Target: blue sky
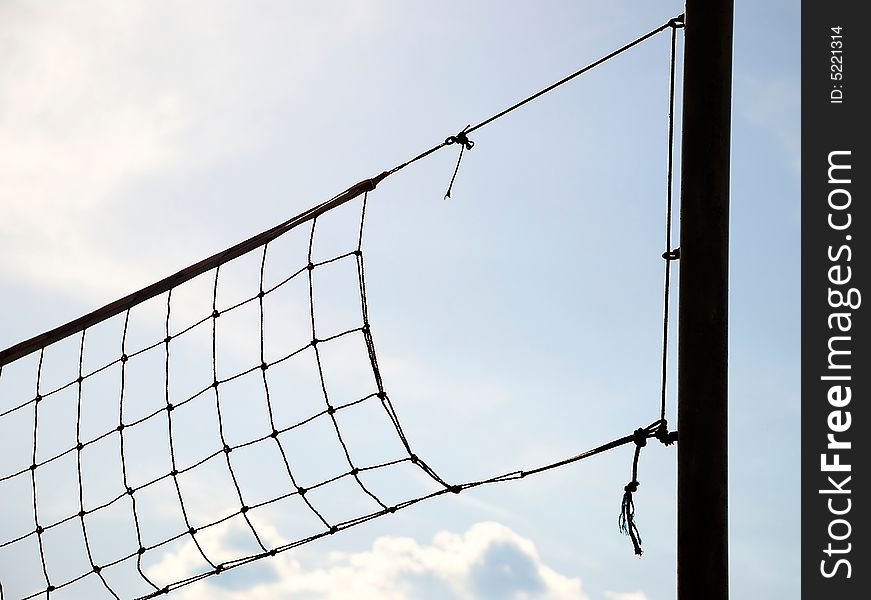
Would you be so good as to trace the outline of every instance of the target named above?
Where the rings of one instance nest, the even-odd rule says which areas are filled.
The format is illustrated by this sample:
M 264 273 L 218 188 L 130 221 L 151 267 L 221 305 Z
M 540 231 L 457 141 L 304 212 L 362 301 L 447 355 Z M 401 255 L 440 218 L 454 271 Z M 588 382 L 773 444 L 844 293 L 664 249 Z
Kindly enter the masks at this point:
M 358 181 L 395 165 L 668 20 L 682 10 L 680 2 L 441 3 L 425 6 L 399 2 L 115 3 L 96 0 L 82 4 L 6 2 L 0 8 L 0 90 L 0 201 L 2 205 L 0 283 L 6 314 L 0 340 L 3 348 L 78 316 L 307 209 Z M 658 417 L 668 57 L 667 32 L 471 136 L 477 144 L 463 159 L 450 201 L 442 199 L 457 159 L 453 146 L 385 180 L 369 197 L 365 246 L 371 320 L 386 385 L 416 451 L 450 481 L 466 481 L 548 462 L 624 435 Z M 637 510 L 646 553 L 639 561 L 615 524 L 632 457 L 629 447 L 529 479 L 442 497 L 188 589 L 178 597 L 465 598 L 660 600 L 675 596 L 675 452 L 655 444 L 642 453 Z M 750 599 L 795 598 L 799 589 L 799 59 L 799 3 L 769 1 L 736 5 L 732 167 L 730 369 L 730 530 L 732 595 Z M 356 205 L 323 226 L 324 255 L 347 243 Z M 339 323 L 353 312 L 338 272 L 319 306 Z M 194 564 L 187 546 L 152 566 L 165 576 Z M 269 254 L 277 269 L 304 259 L 292 240 Z M 287 539 L 296 522 L 291 512 L 268 524 L 270 540 Z M 334 363 L 349 383 L 359 351 L 340 347 Z M 0 578 L 14 568 L 23 580 L 33 568 L 0 553 Z M 237 530 L 230 528 L 212 542 L 230 553 Z M 12 403 L 8 368 L 0 379 L 3 407 Z M 237 269 L 239 289 L 256 270 L 256 260 Z M 117 342 L 110 329 L 92 347 L 108 352 Z M 4 453 L 21 444 L 27 428 L 4 438 Z M 163 464 L 143 441 L 142 468 Z M 207 285 L 178 310 L 194 314 L 196 298 L 209 300 Z M 4 518 L 4 533 L 31 516 L 24 511 Z M 218 510 L 207 488 L 202 488 L 202 511 Z M 185 439 L 214 444 L 214 433 L 202 431 Z M 232 338 L 243 361 L 251 339 Z M 0 499 L 10 507 L 15 489 L 6 485 Z M 65 427 L 60 410 L 44 427 Z M 672 385 L 669 416 L 676 420 Z

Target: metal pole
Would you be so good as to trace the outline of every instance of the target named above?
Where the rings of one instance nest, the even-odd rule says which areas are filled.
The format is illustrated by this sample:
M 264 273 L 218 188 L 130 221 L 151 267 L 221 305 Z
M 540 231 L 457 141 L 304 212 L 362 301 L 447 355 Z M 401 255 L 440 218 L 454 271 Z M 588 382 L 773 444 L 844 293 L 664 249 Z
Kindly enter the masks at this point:
M 728 596 L 727 463 L 727 353 L 729 174 L 733 0 L 686 0 L 686 16 L 682 138 L 678 376 L 678 497 L 677 586 L 679 600 L 726 600 Z

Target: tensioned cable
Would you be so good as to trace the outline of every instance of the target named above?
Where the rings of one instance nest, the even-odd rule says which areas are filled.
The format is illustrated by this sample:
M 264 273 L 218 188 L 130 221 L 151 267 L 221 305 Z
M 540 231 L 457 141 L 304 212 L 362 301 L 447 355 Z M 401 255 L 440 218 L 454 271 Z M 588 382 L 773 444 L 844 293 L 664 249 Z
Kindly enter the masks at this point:
M 673 201 L 673 166 L 676 48 L 676 40 L 677 30 L 684 27 L 683 14 L 670 20 L 667 25 L 672 29 L 670 49 L 670 72 L 668 100 L 668 141 L 666 179 L 666 204 L 665 249 L 661 256 L 665 261 L 665 269 L 663 291 L 663 326 L 661 356 L 661 382 L 660 419 L 645 430 L 641 428 L 634 432 L 633 439 L 636 445 L 632 462 L 631 479 L 624 488 L 624 494 L 618 521 L 618 529 L 630 538 L 636 555 L 642 555 L 641 538 L 635 519 L 634 495 L 640 485 L 638 478 L 638 466 L 641 450 L 646 445 L 648 437 L 655 437 L 666 446 L 677 440 L 677 432 L 669 432 L 666 415 L 668 356 L 670 281 L 671 262 L 679 259 L 680 255 L 679 248 L 671 250 L 671 240 Z
M 670 61 L 668 135 L 666 190 L 666 206 L 665 249 L 662 256 L 665 260 L 664 277 L 663 323 L 662 346 L 661 395 L 660 419 L 665 423 L 666 417 L 667 376 L 668 356 L 670 280 L 671 262 L 680 258 L 679 249 L 672 249 L 673 179 L 674 122 L 676 71 L 676 41 L 677 29 L 683 27 L 683 21 L 677 18 L 670 21 L 672 27 Z
M 654 437 L 659 426 L 659 420 L 646 427 L 638 429 L 632 434 L 621 437 L 576 455 L 531 469 L 514 471 L 485 479 L 454 485 L 448 485 L 431 493 L 387 507 L 360 517 L 336 524 L 327 530 L 277 547 L 270 550 L 220 564 L 216 570 L 203 572 L 176 582 L 157 591 L 135 600 L 145 600 L 167 594 L 171 591 L 184 587 L 211 576 L 303 545 L 346 529 L 411 506 L 423 501 L 449 493 L 458 494 L 465 490 L 486 485 L 521 479 L 539 473 L 570 464 L 622 446 L 633 442 L 637 443 L 635 467 L 636 471 L 638 451 L 643 444 L 640 440 L 645 440 L 650 437 Z
M 463 149 L 471 149 L 475 142 L 469 144 L 468 135 L 536 99 L 580 76 L 651 38 L 663 31 L 671 27 L 676 20 L 683 21 L 683 15 L 679 15 L 658 27 L 591 63 L 590 63 L 558 81 L 519 101 L 505 109 L 485 119 L 473 126 L 468 126 L 455 136 L 450 136 L 443 142 L 421 153 L 409 160 L 400 164 L 385 173 L 392 174 L 446 146 L 456 143 L 461 144 L 461 156 Z

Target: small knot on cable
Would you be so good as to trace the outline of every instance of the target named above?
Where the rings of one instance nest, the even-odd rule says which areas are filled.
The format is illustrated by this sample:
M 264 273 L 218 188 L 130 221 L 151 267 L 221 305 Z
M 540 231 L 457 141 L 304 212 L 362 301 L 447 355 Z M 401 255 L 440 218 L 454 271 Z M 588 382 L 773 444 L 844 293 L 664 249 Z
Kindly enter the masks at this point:
M 648 431 L 644 428 L 637 428 L 633 433 L 633 440 L 637 447 L 643 447 L 647 445 Z
M 685 27 L 685 14 L 681 14 L 669 20 L 668 25 L 675 29 L 680 29 Z
M 467 134 L 467 130 L 471 127 L 468 125 L 464 129 L 454 136 L 449 136 L 445 141 L 445 145 L 451 145 L 456 143 L 463 145 L 466 150 L 470 150 L 474 147 L 475 143 L 474 141 L 468 139 Z
M 637 491 L 640 484 L 638 481 L 634 480 L 630 482 L 624 487 L 624 491 L 629 493 L 633 493 Z
M 680 248 L 677 248 L 670 251 L 667 251 L 662 254 L 662 258 L 668 261 L 674 261 L 680 259 Z
M 467 125 L 464 129 L 454 136 L 449 136 L 445 141 L 445 145 L 460 144 L 460 152 L 458 158 L 457 163 L 444 198 L 447 199 L 451 197 L 451 193 L 452 187 L 459 169 L 460 164 L 465 150 L 471 150 L 475 145 L 474 141 L 468 139 L 467 133 L 471 126 Z

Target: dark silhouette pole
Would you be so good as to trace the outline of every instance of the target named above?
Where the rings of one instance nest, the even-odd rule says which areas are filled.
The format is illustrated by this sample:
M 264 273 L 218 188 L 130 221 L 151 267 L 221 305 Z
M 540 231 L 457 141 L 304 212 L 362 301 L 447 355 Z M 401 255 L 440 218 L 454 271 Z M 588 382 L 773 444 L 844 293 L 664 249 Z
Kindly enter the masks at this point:
M 679 600 L 726 600 L 728 596 L 727 463 L 727 358 L 729 171 L 733 0 L 686 0 L 686 16 L 682 140 L 678 376 L 678 498 L 677 587 Z

